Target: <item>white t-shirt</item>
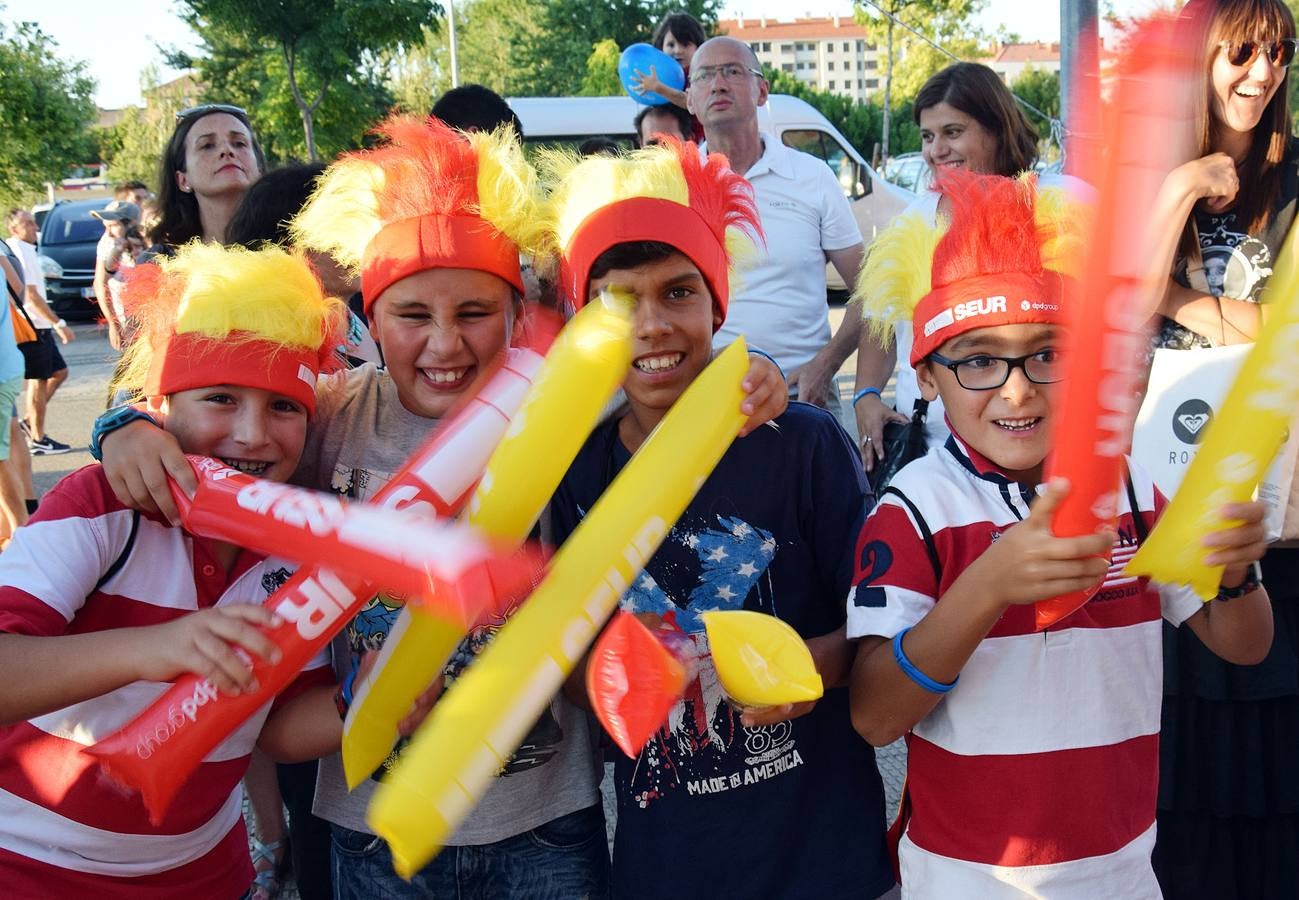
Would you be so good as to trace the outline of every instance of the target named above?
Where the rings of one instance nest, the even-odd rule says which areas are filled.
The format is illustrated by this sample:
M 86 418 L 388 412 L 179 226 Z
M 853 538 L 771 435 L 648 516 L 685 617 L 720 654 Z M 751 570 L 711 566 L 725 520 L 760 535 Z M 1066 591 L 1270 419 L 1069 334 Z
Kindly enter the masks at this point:
M 9 237 L 6 242 L 22 262 L 24 282 L 26 286 L 34 286 L 43 300 L 47 298 L 43 271 L 40 265 L 35 245 L 30 244 L 16 237 Z M 40 329 L 49 329 L 55 323 L 39 312 L 24 296 L 24 307 L 34 326 Z
M 910 320 L 895 323 L 895 336 L 897 356 L 895 393 L 895 409 L 909 416 L 913 413 L 915 401 L 921 397 L 915 371 L 910 364 L 910 355 L 913 344 L 913 327 Z M 949 434 L 941 398 L 937 398 L 929 404 L 926 414 L 926 437 L 928 447 L 942 446 Z M 940 194 L 930 189 L 920 194 L 899 216 L 920 215 L 932 227 L 936 220 Z M 1084 200 L 1091 190 L 1082 182 L 1071 176 L 1048 174 L 1039 177 L 1039 188 L 1064 189 L 1075 199 Z
M 766 243 L 751 258 L 739 260 L 725 323 L 714 338 L 714 347 L 720 349 L 742 334 L 750 344 L 772 355 L 786 374 L 811 360 L 830 340 L 825 271 L 827 251 L 847 249 L 862 242 L 861 234 L 841 186 L 830 169 L 820 158 L 789 148 L 768 134 L 763 134 L 764 153 L 744 175 L 753 186 Z

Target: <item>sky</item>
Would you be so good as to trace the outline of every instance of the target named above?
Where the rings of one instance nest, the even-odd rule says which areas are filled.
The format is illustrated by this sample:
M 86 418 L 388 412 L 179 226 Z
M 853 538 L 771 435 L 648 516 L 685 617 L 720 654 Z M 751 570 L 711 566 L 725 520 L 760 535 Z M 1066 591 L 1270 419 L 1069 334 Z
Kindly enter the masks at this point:
M 162 66 L 157 45 L 194 48 L 194 34 L 177 18 L 175 0 L 133 0 L 127 4 L 106 3 L 101 0 L 0 0 L 0 22 L 34 21 L 57 42 L 64 58 L 86 61 L 88 73 L 97 80 L 96 102 L 105 109 L 140 103 L 140 75 L 151 62 L 159 66 L 163 80 L 179 74 Z M 1026 40 L 1059 40 L 1058 6 L 1045 0 L 991 0 L 979 23 L 991 32 L 1002 26 Z M 801 16 L 851 15 L 851 0 L 727 0 L 725 17 L 761 17 L 786 20 Z M 1152 0 L 1115 0 L 1114 6 L 1119 13 L 1129 13 L 1147 7 Z

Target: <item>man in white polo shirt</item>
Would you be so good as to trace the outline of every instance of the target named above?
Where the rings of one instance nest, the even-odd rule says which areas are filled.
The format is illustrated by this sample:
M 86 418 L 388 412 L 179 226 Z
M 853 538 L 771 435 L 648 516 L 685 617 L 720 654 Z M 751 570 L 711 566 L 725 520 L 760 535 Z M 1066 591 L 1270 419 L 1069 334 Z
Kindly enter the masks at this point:
M 63 345 L 69 343 L 75 336 L 66 322 L 47 305 L 45 281 L 36 250 L 38 229 L 33 215 L 25 209 L 13 208 L 7 214 L 8 244 L 23 264 L 25 286 L 24 307 L 36 330 L 38 340 L 20 345 L 25 361 L 27 413 L 20 422 L 27 433 L 29 450 L 35 455 L 68 453 L 71 449 L 68 444 L 55 440 L 45 432 L 45 420 L 48 403 L 67 378 L 68 369 L 55 341 L 55 334 Z
M 738 281 L 725 322 L 714 343 L 722 347 L 743 334 L 751 345 L 773 355 L 799 399 L 838 411 L 838 397 L 831 387 L 835 373 L 857 345 L 862 330 L 860 317 L 850 311 L 832 339 L 826 299 L 825 262 L 829 260 L 849 286 L 854 283 L 865 251 L 861 235 L 838 180 L 822 160 L 788 147 L 758 129 L 757 108 L 767 101 L 768 86 L 755 55 L 746 43 L 720 36 L 701 44 L 693 58 L 687 100 L 690 111 L 703 124 L 708 151 L 725 154 L 734 170 L 743 174 L 754 188 L 767 244 L 752 259 L 738 263 Z

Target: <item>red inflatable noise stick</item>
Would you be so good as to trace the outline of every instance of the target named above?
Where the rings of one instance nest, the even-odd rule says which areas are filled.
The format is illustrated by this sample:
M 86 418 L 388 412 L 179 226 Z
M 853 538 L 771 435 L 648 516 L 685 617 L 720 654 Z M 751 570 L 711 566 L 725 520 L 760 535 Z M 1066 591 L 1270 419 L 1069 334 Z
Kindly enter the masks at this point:
M 266 633 L 282 653 L 274 665 L 255 658 L 251 670 L 258 686 L 254 692 L 237 695 L 219 694 L 207 679 L 186 675 L 117 732 L 86 749 L 109 775 L 128 787 L 138 789 L 154 824 L 159 822 L 180 787 L 210 751 L 288 685 L 319 650 L 380 590 L 368 576 L 343 575 L 332 568 L 309 566 L 300 570 L 263 604 L 284 622 Z M 439 515 L 452 515 L 467 501 L 490 454 L 505 433 L 540 367 L 541 357 L 527 349 L 512 350 L 477 395 L 469 399 L 374 497 L 373 505 L 408 510 L 420 508 Z
M 635 758 L 643 747 L 665 722 L 673 707 L 682 697 L 693 670 L 693 646 L 688 637 L 670 626 L 652 632 L 633 614 L 619 611 L 596 642 L 590 654 L 586 678 L 588 694 L 597 719 L 617 745 L 628 757 Z

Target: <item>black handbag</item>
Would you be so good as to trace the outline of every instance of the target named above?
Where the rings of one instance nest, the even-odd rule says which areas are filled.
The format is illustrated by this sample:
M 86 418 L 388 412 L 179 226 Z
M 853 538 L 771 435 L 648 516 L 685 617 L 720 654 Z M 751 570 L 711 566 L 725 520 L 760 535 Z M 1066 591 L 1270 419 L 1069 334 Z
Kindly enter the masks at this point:
M 928 451 L 925 429 L 925 420 L 929 402 L 921 398 L 915 401 L 912 416 L 906 423 L 892 422 L 885 425 L 883 433 L 884 455 L 868 474 L 868 479 L 877 498 L 901 468 L 912 461 L 925 455 Z

